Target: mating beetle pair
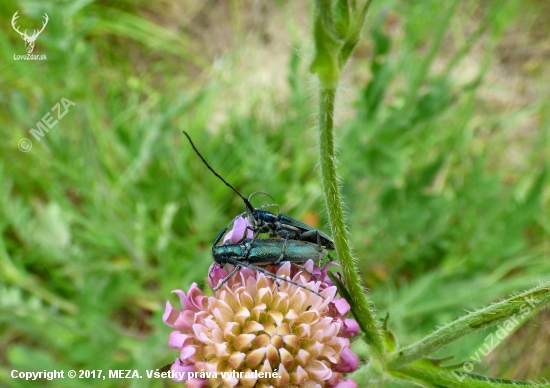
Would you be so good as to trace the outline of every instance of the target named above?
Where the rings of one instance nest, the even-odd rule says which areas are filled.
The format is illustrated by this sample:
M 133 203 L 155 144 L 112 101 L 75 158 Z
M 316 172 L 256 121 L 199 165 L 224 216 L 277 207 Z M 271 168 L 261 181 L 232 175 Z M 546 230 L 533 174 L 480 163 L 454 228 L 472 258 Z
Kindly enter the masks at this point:
M 260 266 L 270 264 L 277 265 L 286 261 L 299 268 L 304 269 L 296 263 L 302 263 L 317 255 L 319 261 L 328 255 L 327 250 L 335 250 L 334 241 L 326 234 L 304 223 L 282 214 L 277 215 L 261 209 L 266 207 L 279 205 L 265 205 L 256 209 L 251 205 L 250 199 L 254 193 L 248 198 L 245 197 L 217 173 L 206 161 L 197 149 L 188 134 L 184 131 L 184 133 L 194 150 L 210 171 L 230 188 L 245 202 L 246 211 L 238 215 L 224 228 L 219 232 L 212 246 L 212 254 L 214 259 L 219 265 L 232 264 L 235 268 L 214 288 L 215 292 L 242 267 L 246 267 L 257 270 L 274 279 L 277 284 L 281 280 L 306 289 L 322 297 L 319 293 L 292 281 L 273 274 Z M 223 245 L 218 244 L 229 228 L 231 223 L 245 215 L 250 225 L 248 228 L 254 233 L 252 239 L 245 238 L 237 244 Z M 270 237 L 279 237 L 279 239 L 257 239 L 258 235 L 268 233 Z

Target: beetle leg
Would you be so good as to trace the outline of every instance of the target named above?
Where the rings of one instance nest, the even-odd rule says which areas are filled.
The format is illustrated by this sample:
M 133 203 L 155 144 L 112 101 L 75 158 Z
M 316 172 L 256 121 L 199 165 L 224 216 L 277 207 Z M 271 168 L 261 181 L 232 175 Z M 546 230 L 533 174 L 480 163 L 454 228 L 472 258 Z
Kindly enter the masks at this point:
M 308 271 L 305 267 L 292 262 L 290 262 L 291 265 L 299 269 L 304 272 L 308 273 L 312 278 L 316 279 L 316 276 L 312 273 Z
M 242 255 L 243 260 L 248 260 L 248 256 L 257 238 L 261 231 L 260 230 L 256 230 L 254 233 L 253 237 L 248 245 L 245 250 L 243 256 Z
M 211 266 L 208 277 L 212 277 L 212 274 L 215 269 L 218 268 L 223 267 L 220 264 L 216 263 L 216 265 Z
M 316 230 L 312 230 L 302 233 L 299 237 L 299 239 L 303 241 L 308 241 L 307 239 L 312 236 L 315 236 L 317 241 L 318 248 L 319 254 L 319 259 L 317 260 L 321 260 L 323 258 L 322 254 L 323 248 L 321 242 L 321 237 L 318 231 Z
M 243 235 L 243 240 L 245 239 L 247 235 L 246 231 L 249 230 L 253 232 L 253 234 L 256 232 L 254 228 L 250 226 L 247 226 L 245 229 L 245 231 Z
M 283 259 L 286 252 L 287 245 L 289 236 L 288 237 L 288 233 L 287 232 L 285 239 L 280 256 L 279 257 L 273 264 L 275 265 L 279 265 Z
M 317 241 L 318 245 L 319 257 L 319 262 L 322 258 L 322 253 L 321 238 L 319 232 L 316 231 Z
M 213 247 L 215 247 L 219 242 L 228 229 L 229 225 L 225 227 L 225 228 L 220 231 L 215 240 L 213 244 Z
M 241 268 L 241 265 L 235 265 L 231 272 L 223 279 L 219 281 L 218 285 L 213 288 L 213 291 L 217 291 Z

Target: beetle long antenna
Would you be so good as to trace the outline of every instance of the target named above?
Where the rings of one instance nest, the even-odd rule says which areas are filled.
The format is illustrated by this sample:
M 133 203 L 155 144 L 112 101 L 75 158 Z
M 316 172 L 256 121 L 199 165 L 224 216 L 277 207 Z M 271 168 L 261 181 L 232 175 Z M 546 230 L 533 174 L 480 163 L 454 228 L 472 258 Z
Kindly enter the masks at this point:
M 247 208 L 250 212 L 255 211 L 248 199 L 245 197 L 237 190 L 222 177 L 212 168 L 198 150 L 191 139 L 189 135 L 186 131 L 182 131 L 189 141 L 193 149 L 207 167 L 211 172 L 230 188 L 238 195 L 243 199 Z

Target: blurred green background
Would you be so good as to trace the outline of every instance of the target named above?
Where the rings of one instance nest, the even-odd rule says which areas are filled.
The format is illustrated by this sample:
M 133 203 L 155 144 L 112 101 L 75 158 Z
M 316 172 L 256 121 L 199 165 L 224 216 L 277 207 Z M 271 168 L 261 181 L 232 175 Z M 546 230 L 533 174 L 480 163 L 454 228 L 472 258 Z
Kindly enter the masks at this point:
M 206 170 L 180 133 L 187 129 L 208 161 L 244 194 L 259 190 L 270 192 L 285 213 L 329 232 L 320 188 L 315 127 L 315 79 L 307 72 L 312 53 L 309 2 L 230 0 L 207 1 L 6 1 L 0 2 L 0 107 L 0 170 L 0 387 L 144 387 L 176 384 L 157 380 L 65 380 L 27 382 L 10 378 L 11 369 L 26 371 L 85 369 L 154 369 L 175 359 L 177 353 L 168 347 L 169 328 L 160 320 L 166 300 L 176 301 L 171 290 L 187 289 L 193 281 L 203 284 L 211 261 L 210 246 L 217 232 L 244 207 L 240 199 Z M 337 107 L 339 164 L 348 222 L 360 271 L 381 316 L 391 312 L 390 326 L 405 345 L 466 312 L 550 279 L 548 162 L 550 121 L 550 2 L 530 0 L 488 1 L 374 0 L 362 40 L 345 71 Z M 529 321 L 474 367 L 476 372 L 498 377 L 524 379 L 550 378 L 550 313 L 544 312 Z M 38 28 L 45 11 L 50 21 L 37 40 L 33 54 L 47 54 L 47 61 L 15 61 L 12 56 L 25 54 L 24 42 L 9 24 L 18 9 L 20 30 Z M 39 142 L 28 131 L 63 98 L 76 103 Z M 465 339 L 441 352 L 463 362 L 476 352 L 491 329 Z M 31 139 L 33 148 L 24 154 L 17 147 L 21 138 Z

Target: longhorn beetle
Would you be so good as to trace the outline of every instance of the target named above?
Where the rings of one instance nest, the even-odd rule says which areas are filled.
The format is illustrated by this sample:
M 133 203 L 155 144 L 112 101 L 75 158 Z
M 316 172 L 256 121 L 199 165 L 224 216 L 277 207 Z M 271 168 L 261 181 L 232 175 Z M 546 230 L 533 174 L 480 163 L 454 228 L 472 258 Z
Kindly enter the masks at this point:
M 248 199 L 245 197 L 224 179 L 209 165 L 195 146 L 187 132 L 183 131 L 190 143 L 193 149 L 210 171 L 237 194 L 244 201 L 246 208 L 246 212 L 241 213 L 230 222 L 220 233 L 215 244 L 219 241 L 220 236 L 224 234 L 232 223 L 238 218 L 246 214 L 250 225 L 250 229 L 254 232 L 253 243 L 259 233 L 269 233 L 270 238 L 277 236 L 285 238 L 285 247 L 288 240 L 298 240 L 317 244 L 318 248 L 319 256 L 321 258 L 323 247 L 330 250 L 334 250 L 335 248 L 333 239 L 324 233 L 308 225 L 283 214 L 275 214 L 260 209 L 264 207 L 279 205 L 265 205 L 259 208 L 255 208 L 250 204 L 250 199 L 256 192 L 251 194 Z M 283 258 L 282 253 L 277 261 L 277 265 Z M 252 249 L 249 246 L 248 250 Z
M 218 235 L 212 249 L 212 254 L 216 263 L 221 266 L 225 264 L 232 264 L 234 267 L 224 279 L 220 280 L 219 284 L 214 287 L 212 291 L 217 291 L 242 267 L 250 268 L 260 272 L 274 279 L 275 283 L 279 287 L 279 281 L 284 281 L 309 291 L 325 299 L 321 294 L 291 280 L 276 275 L 259 266 L 261 265 L 274 264 L 279 256 L 282 249 L 285 260 L 289 262 L 294 266 L 300 269 L 306 270 L 301 266 L 295 263 L 303 263 L 314 255 L 318 253 L 318 247 L 311 243 L 293 240 L 289 241 L 278 239 L 263 239 L 255 240 L 246 238 L 237 244 L 215 246 L 224 234 L 222 233 Z M 322 249 L 319 260 L 326 257 L 328 253 L 326 249 Z

